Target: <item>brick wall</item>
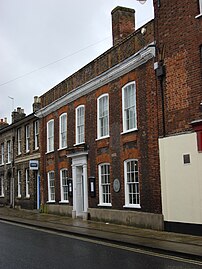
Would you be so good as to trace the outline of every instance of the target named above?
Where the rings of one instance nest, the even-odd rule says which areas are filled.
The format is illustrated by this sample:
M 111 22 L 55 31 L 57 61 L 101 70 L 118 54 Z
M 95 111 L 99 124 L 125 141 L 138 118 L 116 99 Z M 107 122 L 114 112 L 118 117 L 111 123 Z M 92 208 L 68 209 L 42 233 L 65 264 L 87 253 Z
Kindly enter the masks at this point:
M 183 1 L 165 0 L 160 0 L 161 4 L 158 8 L 158 1 L 154 0 L 155 14 L 156 16 L 155 23 L 157 46 L 159 53 L 158 58 L 164 57 L 163 58 L 166 69 L 166 76 L 164 80 L 163 87 L 165 98 L 165 110 L 166 134 L 182 132 L 190 129 L 190 122 L 199 119 L 202 115 L 200 111 L 199 106 L 201 99 L 202 78 L 201 75 L 201 64 L 200 47 L 202 44 L 202 17 L 195 18 L 199 13 L 199 9 L 198 0 L 191 1 L 187 0 Z

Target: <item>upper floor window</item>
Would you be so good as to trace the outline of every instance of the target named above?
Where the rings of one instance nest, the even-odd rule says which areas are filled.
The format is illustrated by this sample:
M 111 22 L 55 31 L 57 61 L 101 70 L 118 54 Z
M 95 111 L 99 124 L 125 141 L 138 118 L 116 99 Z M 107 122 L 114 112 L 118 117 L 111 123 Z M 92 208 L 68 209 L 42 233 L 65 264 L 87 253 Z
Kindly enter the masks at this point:
M 138 164 L 138 160 L 132 159 L 128 160 L 127 159 L 124 163 L 124 172 L 125 190 L 125 206 L 127 207 L 131 207 L 140 208 L 140 200 L 139 181 Z
M 18 196 L 20 199 L 22 192 L 21 194 L 22 190 L 22 181 L 21 174 L 21 170 L 18 170 L 17 173 L 18 180 L 17 191 Z
M 123 132 L 127 132 L 129 131 L 136 130 L 137 128 L 137 122 L 136 103 L 136 87 L 135 82 L 134 82 L 127 84 L 122 90 L 122 104 L 123 122 Z
M 30 148 L 30 127 L 31 126 L 27 125 L 25 127 L 25 146 L 26 152 L 29 152 Z
M 36 151 L 39 147 L 39 121 L 38 120 L 34 122 L 34 148 Z
M 47 122 L 47 152 L 50 152 L 54 150 L 54 120 L 51 120 Z
M 0 160 L 0 164 L 4 164 L 4 143 L 2 143 L 1 146 L 1 151 Z
M 80 144 L 85 142 L 85 109 L 84 105 L 82 105 L 76 108 L 76 144 Z
M 30 182 L 29 169 L 27 169 L 25 170 L 26 182 L 26 197 L 29 198 L 30 196 Z
M 60 178 L 61 194 L 61 202 L 68 202 L 68 170 L 66 169 L 61 169 L 60 172 Z
M 4 197 L 4 180 L 3 176 L 0 176 L 0 197 Z
M 7 163 L 10 163 L 11 161 L 11 141 L 9 141 L 11 140 L 7 141 Z
M 61 115 L 59 120 L 60 122 L 59 133 L 60 131 L 59 138 L 59 147 L 61 148 L 65 148 L 67 145 L 67 113 L 65 113 Z
M 100 164 L 98 168 L 99 176 L 99 205 L 110 206 L 111 206 L 111 199 L 110 182 L 110 165 L 105 163 L 104 164 Z
M 18 128 L 17 131 L 17 152 L 19 156 L 22 152 L 22 141 L 21 132 L 21 128 Z
M 48 172 L 48 198 L 49 202 L 55 202 L 55 184 L 54 171 L 50 171 L 52 172 Z
M 98 127 L 97 125 L 98 133 L 98 139 L 101 138 L 103 138 L 109 136 L 109 98 L 108 94 L 104 94 L 98 98 L 97 103 L 97 109 L 98 117 L 97 115 Z

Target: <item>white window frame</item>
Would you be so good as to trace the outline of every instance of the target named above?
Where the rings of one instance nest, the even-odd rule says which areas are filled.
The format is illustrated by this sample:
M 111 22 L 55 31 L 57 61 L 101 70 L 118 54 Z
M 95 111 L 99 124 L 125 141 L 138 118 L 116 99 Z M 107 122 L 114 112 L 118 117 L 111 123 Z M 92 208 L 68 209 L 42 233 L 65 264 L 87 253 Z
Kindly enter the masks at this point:
M 202 13 L 202 0 L 199 0 L 199 9 L 201 15 Z
M 39 120 L 38 120 L 34 122 L 34 148 L 35 150 L 39 149 Z
M 85 106 L 83 105 L 81 105 L 76 108 L 76 144 L 81 144 L 85 143 Z
M 25 128 L 25 148 L 27 154 L 30 150 L 30 125 L 26 125 Z
M 97 103 L 97 139 L 101 139 L 109 137 L 109 94 L 104 94 L 99 97 L 98 96 Z M 107 99 L 107 109 L 105 112 L 103 107 L 102 111 L 103 109 L 102 113 L 100 113 L 101 107 L 101 103 L 106 97 Z M 104 129 L 105 127 L 105 131 L 101 131 Z M 104 104 L 103 102 L 102 106 Z
M 62 149 L 67 147 L 67 113 L 62 113 L 64 114 L 60 115 L 59 120 L 59 148 Z
M 19 128 L 17 130 L 17 153 L 19 156 L 22 152 L 22 131 L 21 130 L 23 129 Z
M 136 159 L 129 159 L 124 161 L 124 176 L 125 194 L 125 203 L 124 207 L 131 208 L 141 208 L 140 203 L 140 194 L 139 177 L 139 173 L 138 160 Z M 135 162 L 135 168 L 137 168 L 137 169 L 133 171 L 129 170 L 128 172 L 128 164 L 132 162 Z M 131 184 L 131 187 L 133 183 L 134 192 L 132 192 L 130 193 L 129 187 Z M 134 203 L 130 201 L 130 196 L 133 200 L 133 197 L 135 197 L 136 203 Z M 134 178 L 134 181 L 131 181 L 132 178 Z
M 54 171 L 50 171 L 49 173 L 48 171 L 48 202 L 55 202 L 55 175 Z M 52 174 L 53 176 L 51 179 Z
M 127 83 L 122 89 L 122 110 L 123 128 L 123 133 L 125 133 L 137 130 L 137 114 L 136 97 L 136 84 L 133 80 L 133 82 Z M 131 86 L 134 86 L 134 99 L 132 105 L 131 104 L 127 106 L 126 105 L 126 92 L 129 88 L 130 87 L 131 89 Z M 132 116 L 133 121 L 131 122 L 133 122 L 132 126 L 128 126 L 130 125 L 130 119 L 128 115 L 129 113 L 129 111 L 131 111 L 135 114 L 133 118 Z M 128 99 L 132 100 L 131 98 Z
M 29 169 L 27 169 L 25 170 L 26 184 L 26 198 L 30 198 L 30 176 Z
M 17 194 L 18 198 L 21 198 L 22 192 L 22 175 L 21 170 L 18 170 L 17 173 L 18 184 L 17 187 L 18 187 L 17 190 Z
M 11 140 L 8 140 L 7 143 L 7 164 L 11 163 Z
M 3 176 L 0 176 L 0 197 L 4 197 L 4 180 Z
M 68 184 L 68 170 L 65 168 L 64 168 L 60 170 L 60 178 L 61 194 L 61 202 L 64 203 L 69 203 Z
M 98 169 L 99 183 L 99 206 L 112 206 L 111 201 L 111 188 L 110 171 L 110 164 L 108 163 L 102 163 L 98 165 Z M 106 166 L 108 167 L 108 171 L 105 170 L 105 173 L 102 173 L 102 167 L 106 167 Z M 105 177 L 105 181 L 103 184 L 102 179 L 104 177 Z M 107 179 L 109 180 L 106 180 Z
M 5 164 L 4 163 L 4 143 L 1 143 L 1 165 Z
M 48 121 L 47 124 L 47 153 L 54 151 L 54 119 L 52 119 Z

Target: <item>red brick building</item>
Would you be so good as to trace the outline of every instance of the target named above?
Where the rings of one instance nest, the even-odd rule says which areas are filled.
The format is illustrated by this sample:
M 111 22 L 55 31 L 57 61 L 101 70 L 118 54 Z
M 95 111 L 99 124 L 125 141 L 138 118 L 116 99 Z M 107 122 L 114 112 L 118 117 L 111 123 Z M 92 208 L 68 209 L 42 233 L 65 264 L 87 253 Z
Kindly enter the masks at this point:
M 158 94 L 154 68 L 155 56 L 154 21 L 147 23 L 143 28 L 135 30 L 134 10 L 117 6 L 112 12 L 113 47 L 97 58 L 41 96 L 42 108 L 36 114 L 40 118 L 41 156 L 41 162 L 40 166 L 41 180 L 42 206 L 49 212 L 62 213 L 74 216 L 126 224 L 159 229 L 163 229 L 163 220 L 161 206 L 161 200 L 158 145 L 159 129 Z

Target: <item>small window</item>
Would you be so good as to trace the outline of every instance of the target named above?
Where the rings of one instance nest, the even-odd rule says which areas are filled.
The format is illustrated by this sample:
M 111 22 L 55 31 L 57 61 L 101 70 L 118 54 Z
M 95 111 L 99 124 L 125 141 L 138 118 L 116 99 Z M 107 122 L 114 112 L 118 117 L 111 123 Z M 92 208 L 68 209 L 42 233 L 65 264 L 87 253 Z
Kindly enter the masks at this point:
M 4 163 L 4 143 L 2 143 L 1 146 L 1 155 L 0 158 L 1 156 L 0 164 L 3 165 Z
M 21 196 L 22 188 L 21 184 L 22 186 L 22 182 L 21 179 L 22 181 L 21 174 L 21 170 L 18 170 L 17 174 L 18 178 L 18 190 L 17 188 L 18 198 L 22 197 Z
M 76 108 L 76 144 L 80 144 L 85 142 L 85 107 L 82 105 Z
M 0 176 L 0 197 L 4 197 L 4 180 L 3 176 Z
M 54 150 L 54 120 L 49 120 L 51 121 L 47 122 L 47 152 L 50 152 Z
M 60 128 L 59 133 L 60 131 L 59 138 L 59 145 L 60 149 L 65 148 L 67 145 L 67 114 L 65 113 L 61 115 L 60 118 Z
M 61 202 L 68 202 L 68 170 L 66 169 L 61 169 L 60 172 L 60 177 L 61 193 Z
M 31 126 L 27 125 L 25 127 L 25 144 L 26 152 L 29 152 L 30 148 L 30 127 Z
M 104 138 L 109 136 L 109 98 L 108 94 L 104 94 L 98 98 L 97 103 L 97 114 L 98 112 L 97 121 L 98 127 L 97 125 L 98 133 L 98 139 L 100 138 Z
M 132 159 L 130 160 L 126 160 L 124 163 L 124 171 L 125 191 L 125 207 L 131 207 L 140 208 L 140 200 L 139 181 L 138 162 L 138 160 Z
M 26 175 L 26 198 L 29 198 L 30 196 L 30 182 L 29 169 L 26 169 L 25 173 Z
M 191 162 L 190 158 L 190 154 L 184 154 L 183 157 L 183 163 L 186 164 L 190 164 Z
M 7 141 L 7 163 L 10 163 L 11 161 L 11 141 L 9 141 L 11 140 Z
M 34 148 L 36 151 L 39 147 L 39 121 L 38 120 L 34 122 Z
M 123 132 L 127 132 L 132 131 L 137 129 L 137 121 L 136 102 L 136 87 L 135 82 L 132 82 L 123 87 L 122 92 L 122 105 L 123 123 Z
M 100 164 L 98 168 L 99 168 L 98 173 L 99 171 L 99 205 L 106 206 L 111 206 L 111 195 L 110 178 L 110 165 L 105 163 L 106 164 Z
M 55 184 L 54 171 L 50 171 L 52 172 L 48 172 L 48 200 L 49 198 L 48 202 L 55 202 Z
M 199 0 L 199 9 L 201 15 L 202 13 L 202 0 Z
M 22 152 L 22 140 L 21 133 L 21 129 L 20 127 L 17 131 L 17 150 L 19 156 Z

